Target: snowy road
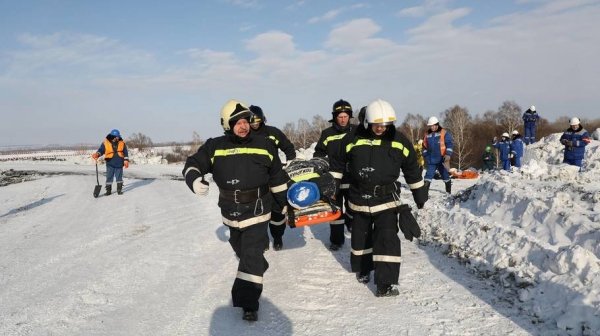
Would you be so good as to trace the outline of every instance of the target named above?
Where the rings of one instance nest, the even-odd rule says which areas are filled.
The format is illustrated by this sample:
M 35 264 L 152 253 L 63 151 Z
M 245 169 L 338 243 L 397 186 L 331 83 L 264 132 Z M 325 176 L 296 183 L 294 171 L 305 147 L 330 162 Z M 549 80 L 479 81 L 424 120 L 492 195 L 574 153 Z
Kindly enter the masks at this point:
M 287 229 L 284 239 L 285 250 L 278 252 L 270 250 L 265 254 L 271 266 L 265 276 L 265 285 L 258 322 L 251 325 L 241 319 L 241 311 L 230 304 L 230 286 L 235 275 L 237 261 L 227 241 L 227 230 L 221 225 L 214 185 L 208 198 L 202 199 L 190 193 L 184 183 L 163 178 L 140 180 L 126 179 L 125 195 L 91 198 L 95 177 L 78 175 L 48 177 L 0 188 L 0 335 L 367 335 L 513 335 L 540 334 L 539 330 L 498 294 L 494 287 L 455 261 L 426 246 L 420 246 L 402 239 L 403 259 L 400 281 L 400 296 L 393 298 L 375 298 L 373 283 L 366 286 L 358 283 L 349 271 L 349 239 L 342 250 L 335 252 L 327 251 L 328 226 L 322 225 L 301 229 Z M 180 167 L 164 168 L 174 175 L 179 173 Z

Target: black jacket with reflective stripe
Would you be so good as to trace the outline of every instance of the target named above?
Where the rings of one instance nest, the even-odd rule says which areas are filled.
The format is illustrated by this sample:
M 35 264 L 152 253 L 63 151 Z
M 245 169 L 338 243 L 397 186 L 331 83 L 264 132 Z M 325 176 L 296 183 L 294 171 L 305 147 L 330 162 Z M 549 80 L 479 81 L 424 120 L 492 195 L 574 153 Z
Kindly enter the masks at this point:
M 421 188 L 423 179 L 417 161 L 417 155 L 411 142 L 391 125 L 381 138 L 376 136 L 370 131 L 359 125 L 356 131 L 341 139 L 340 146 L 343 150 L 337 155 L 330 159 L 332 172 L 350 174 L 350 186 L 349 200 L 354 204 L 374 206 L 394 200 L 391 195 L 378 199 L 362 197 L 364 190 L 371 189 L 376 185 L 389 185 L 397 181 L 401 170 L 408 185 L 413 189 Z M 347 172 L 344 171 L 347 166 Z
M 251 132 L 255 134 L 263 136 L 272 140 L 275 144 L 281 151 L 285 153 L 286 158 L 287 162 L 296 158 L 296 154 L 294 146 L 284 133 L 282 131 L 275 127 L 263 124 L 258 130 L 251 129 Z
M 353 130 L 355 126 L 350 124 L 346 129 L 342 130 L 338 129 L 335 125 L 332 126 L 323 130 L 319 139 L 315 147 L 314 157 L 330 157 L 339 153 L 340 149 L 339 145 L 341 140 L 345 135 Z
M 285 186 L 290 178 L 283 169 L 273 142 L 262 136 L 256 136 L 251 133 L 247 138 L 241 139 L 233 135 L 226 135 L 216 138 L 209 139 L 199 148 L 198 152 L 189 157 L 186 161 L 183 172 L 186 176 L 190 174 L 196 174 L 200 177 L 212 172 L 213 179 L 219 188 L 227 190 L 250 190 L 267 184 L 270 188 Z M 222 215 L 228 219 L 241 220 L 259 215 L 254 212 L 255 203 L 243 205 L 219 197 L 219 205 L 222 211 Z M 277 204 L 274 210 L 279 210 L 286 204 L 286 188 L 273 194 Z M 272 210 L 271 198 L 267 193 L 267 197 L 262 197 L 262 204 L 264 208 L 261 214 L 266 214 Z

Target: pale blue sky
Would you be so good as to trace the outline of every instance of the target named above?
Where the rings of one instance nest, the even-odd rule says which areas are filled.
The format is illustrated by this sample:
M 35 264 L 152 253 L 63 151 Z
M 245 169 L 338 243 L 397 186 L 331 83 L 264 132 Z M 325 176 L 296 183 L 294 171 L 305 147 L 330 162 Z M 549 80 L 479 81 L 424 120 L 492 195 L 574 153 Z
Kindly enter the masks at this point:
M 357 109 L 378 97 L 392 102 L 401 121 L 408 112 L 432 116 L 457 103 L 468 108 L 473 115 L 497 109 L 504 100 L 514 100 L 524 108 L 534 103 L 541 115 L 551 120 L 563 115 L 598 119 L 600 75 L 600 0 L 410 1 L 271 1 L 249 0 L 164 1 L 90 1 L 70 0 L 22 1 L 0 0 L 0 145 L 97 143 L 113 128 L 119 128 L 125 136 L 135 132 L 145 133 L 155 141 L 189 141 L 196 130 L 204 139 L 220 135 L 219 110 L 230 97 L 263 107 L 270 125 L 279 126 L 319 114 L 328 119 L 333 102 L 343 97 Z

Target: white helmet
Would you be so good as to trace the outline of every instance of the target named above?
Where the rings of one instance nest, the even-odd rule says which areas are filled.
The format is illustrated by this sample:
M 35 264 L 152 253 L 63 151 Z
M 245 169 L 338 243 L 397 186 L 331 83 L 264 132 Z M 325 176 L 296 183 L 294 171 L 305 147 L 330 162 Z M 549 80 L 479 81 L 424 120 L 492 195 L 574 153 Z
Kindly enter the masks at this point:
M 580 123 L 580 119 L 578 117 L 574 117 L 570 119 L 569 124 L 572 126 L 579 125 Z
M 367 128 L 369 124 L 380 124 L 389 125 L 393 124 L 396 120 L 396 116 L 395 111 L 391 105 L 391 104 L 386 101 L 378 99 L 368 104 L 366 110 L 364 123 L 364 127 Z
M 516 130 L 513 130 L 512 133 L 512 135 L 517 135 L 520 133 Z
M 533 112 L 537 110 L 536 109 L 534 105 L 531 105 L 529 109 L 531 109 L 529 110 Z
M 242 118 L 250 118 L 252 114 L 246 104 L 236 100 L 231 100 L 227 101 L 221 110 L 221 124 L 225 132 L 230 131 L 231 127 L 231 123 L 238 120 Z
M 439 120 L 434 116 L 433 116 L 428 119 L 427 126 L 431 126 L 439 123 Z
M 506 132 L 504 132 L 504 134 L 503 132 L 501 136 L 504 137 L 509 138 L 509 134 Z

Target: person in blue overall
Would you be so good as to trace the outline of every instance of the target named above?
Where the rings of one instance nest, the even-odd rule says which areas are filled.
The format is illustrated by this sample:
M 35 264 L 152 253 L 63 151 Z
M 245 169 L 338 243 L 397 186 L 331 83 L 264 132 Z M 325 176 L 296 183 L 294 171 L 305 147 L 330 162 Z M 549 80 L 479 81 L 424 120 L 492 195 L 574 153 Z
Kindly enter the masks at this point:
M 453 151 L 453 139 L 451 134 L 439 124 L 439 120 L 435 117 L 429 117 L 427 124 L 429 128 L 423 142 L 423 155 L 427 169 L 424 180 L 427 192 L 437 169 L 439 172 L 445 184 L 445 189 L 447 193 L 451 193 L 451 179 L 449 173 L 450 162 Z
M 536 129 L 539 118 L 540 118 L 536 111 L 535 105 L 531 105 L 529 109 L 525 111 L 522 118 L 524 122 L 524 144 L 528 145 L 536 142 Z
M 493 146 L 499 150 L 499 158 L 502 164 L 502 169 L 509 171 L 511 170 L 511 161 L 510 163 L 511 155 L 511 142 L 509 136 L 510 135 L 506 132 L 502 134 L 500 142 L 495 136 Z
M 517 130 L 512 131 L 512 144 L 511 149 L 512 159 L 511 161 L 514 166 L 520 168 L 522 165 L 522 158 L 524 154 L 524 144 L 522 139 L 521 136 Z
M 123 167 L 128 168 L 129 164 L 128 152 L 127 147 L 118 129 L 113 129 L 106 137 L 102 144 L 100 146 L 96 153 L 92 154 L 92 156 L 96 161 L 100 156 L 104 155 L 106 163 L 106 186 L 105 184 L 106 191 L 105 195 L 110 195 L 112 191 L 112 183 L 115 179 L 117 183 L 117 194 L 123 194 Z
M 565 146 L 563 163 L 582 167 L 582 162 L 585 156 L 585 146 L 591 142 L 591 139 L 589 134 L 581 125 L 579 118 L 575 117 L 570 119 L 570 126 L 563 134 L 560 139 L 561 144 Z

